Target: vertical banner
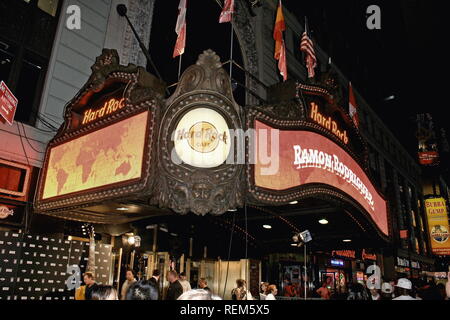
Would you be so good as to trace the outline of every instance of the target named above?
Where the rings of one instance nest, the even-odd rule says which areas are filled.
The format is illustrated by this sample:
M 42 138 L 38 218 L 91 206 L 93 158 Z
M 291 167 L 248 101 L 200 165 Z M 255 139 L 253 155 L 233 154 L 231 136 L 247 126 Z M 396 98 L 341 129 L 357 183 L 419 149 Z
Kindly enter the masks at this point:
M 425 203 L 428 220 L 429 230 L 431 240 L 432 248 L 433 253 L 437 255 L 450 255 L 450 238 L 448 216 L 445 199 L 441 198 L 425 199 Z

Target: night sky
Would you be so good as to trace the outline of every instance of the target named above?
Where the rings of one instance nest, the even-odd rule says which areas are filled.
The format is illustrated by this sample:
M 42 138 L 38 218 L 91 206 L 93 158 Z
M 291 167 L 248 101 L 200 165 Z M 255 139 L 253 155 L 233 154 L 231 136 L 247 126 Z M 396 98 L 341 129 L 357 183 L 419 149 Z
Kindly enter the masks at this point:
M 443 1 L 404 0 L 400 1 L 390 0 L 382 1 L 348 0 L 333 1 L 317 0 L 311 1 L 283 0 L 283 5 L 294 13 L 302 24 L 305 14 L 308 19 L 313 38 L 324 50 L 332 56 L 333 61 L 350 80 L 371 106 L 407 149 L 412 156 L 416 157 L 417 143 L 415 136 L 415 114 L 428 112 L 433 116 L 436 127 L 444 127 L 450 134 L 450 125 L 447 119 L 446 90 L 446 76 L 449 70 L 445 42 L 448 38 Z M 223 61 L 229 60 L 229 24 L 216 23 L 221 10 L 215 0 L 196 1 L 192 0 L 188 2 L 187 29 L 187 45 L 186 52 L 183 56 L 183 70 L 196 61 L 198 54 L 210 47 L 221 56 Z M 175 27 L 178 11 L 178 0 L 156 1 L 150 48 L 153 59 L 157 64 L 164 79 L 169 85 L 177 82 L 178 60 L 172 58 L 173 47 L 176 40 Z M 367 6 L 377 4 L 381 7 L 382 30 L 370 30 L 366 28 Z M 242 64 L 237 42 L 235 42 L 235 60 Z M 237 91 L 237 102 L 242 104 L 242 92 Z M 395 100 L 385 101 L 385 97 L 395 95 Z

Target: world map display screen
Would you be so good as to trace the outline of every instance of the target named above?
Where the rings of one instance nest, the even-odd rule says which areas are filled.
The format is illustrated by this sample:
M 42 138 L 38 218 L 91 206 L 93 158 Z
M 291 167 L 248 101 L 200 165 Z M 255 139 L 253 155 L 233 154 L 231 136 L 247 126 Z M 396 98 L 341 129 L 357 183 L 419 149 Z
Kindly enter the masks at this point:
M 332 141 L 314 132 L 298 130 L 278 130 L 256 120 L 255 125 L 257 140 L 255 144 L 257 160 L 255 164 L 255 186 L 273 190 L 287 190 L 309 184 L 325 184 L 340 190 L 356 200 L 368 213 L 377 226 L 384 234 L 388 235 L 387 203 L 376 189 L 365 172 L 360 166 L 347 152 Z M 265 150 L 260 147 L 258 151 L 258 146 L 268 146 Z
M 148 112 L 144 112 L 114 124 L 57 146 L 50 150 L 43 192 L 42 199 L 48 199 L 113 184 L 140 178 L 141 176 L 147 124 Z

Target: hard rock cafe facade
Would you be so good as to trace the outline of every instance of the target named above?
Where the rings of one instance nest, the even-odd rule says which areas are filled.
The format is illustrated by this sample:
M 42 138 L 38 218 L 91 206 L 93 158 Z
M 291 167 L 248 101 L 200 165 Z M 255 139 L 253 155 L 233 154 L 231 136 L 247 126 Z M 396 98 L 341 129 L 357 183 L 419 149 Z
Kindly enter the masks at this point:
M 34 204 L 35 213 L 97 226 L 113 226 L 146 219 L 170 217 L 174 219 L 190 216 L 202 219 L 216 219 L 236 211 L 242 218 L 242 210 L 267 211 L 294 216 L 299 207 L 303 213 L 297 217 L 299 231 L 308 226 L 308 221 L 322 218 L 316 207 L 327 205 L 342 224 L 331 231 L 313 232 L 313 243 L 308 252 L 308 277 L 317 282 L 331 277 L 334 290 L 344 291 L 348 281 L 363 281 L 367 276 L 364 269 L 375 263 L 383 269 L 382 247 L 390 247 L 392 230 L 387 202 L 372 182 L 368 169 L 367 146 L 337 96 L 335 83 L 326 81 L 315 84 L 291 83 L 273 88 L 268 105 L 240 106 L 234 100 L 230 80 L 217 55 L 209 49 L 200 55 L 197 62 L 184 72 L 174 93 L 168 99 L 164 98 L 165 84 L 141 68 L 133 65 L 121 66 L 116 50 L 105 49 L 92 68 L 92 76 L 65 109 L 65 122 L 48 145 L 37 188 Z M 210 287 L 230 293 L 235 278 L 246 278 L 253 293 L 257 294 L 259 281 L 269 281 L 282 287 L 289 282 L 299 282 L 302 277 L 304 258 L 300 249 L 294 254 L 283 254 L 277 249 L 266 248 L 267 255 L 238 261 L 230 275 L 227 288 L 223 288 L 224 261 L 189 261 L 187 252 L 173 262 L 169 254 L 155 251 L 145 256 L 148 270 L 158 268 L 166 272 L 171 266 L 192 276 L 194 268 L 199 268 L 196 278 L 212 273 Z M 110 280 L 120 279 L 120 264 L 112 261 Z M 289 243 L 293 233 L 285 232 L 283 237 Z M 354 239 L 350 245 L 344 241 L 351 235 Z M 345 231 L 347 223 L 353 226 Z M 229 244 L 224 240 L 223 248 Z

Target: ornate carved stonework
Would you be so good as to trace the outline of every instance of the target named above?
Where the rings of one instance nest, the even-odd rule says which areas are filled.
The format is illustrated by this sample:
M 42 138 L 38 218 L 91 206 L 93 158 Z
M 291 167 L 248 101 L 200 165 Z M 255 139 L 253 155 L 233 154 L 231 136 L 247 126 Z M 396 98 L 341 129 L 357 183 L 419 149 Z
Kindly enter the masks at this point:
M 127 23 L 125 18 L 121 17 L 117 14 L 116 8 L 118 4 L 125 4 L 128 9 L 127 15 L 147 48 L 149 47 L 150 36 L 155 0 L 112 0 L 105 43 L 105 47 L 112 47 L 117 49 L 121 60 L 124 65 L 131 63 L 140 66 L 145 67 L 147 63 L 146 57 L 140 48 L 139 44 Z
M 203 215 L 210 213 L 216 215 L 222 214 L 231 208 L 243 206 L 243 164 L 233 164 L 225 162 L 217 166 L 209 167 L 196 166 L 178 162 L 177 153 L 175 149 L 175 139 L 177 139 L 177 127 L 187 114 L 200 108 L 206 111 L 210 110 L 225 120 L 230 133 L 227 133 L 229 139 L 232 130 L 242 129 L 242 114 L 240 108 L 233 99 L 230 80 L 225 70 L 221 66 L 220 59 L 212 50 L 206 50 L 199 58 L 196 64 L 188 68 L 182 76 L 175 93 L 167 101 L 162 121 L 158 146 L 160 175 L 156 195 L 152 202 L 171 209 L 178 213 L 185 214 L 191 211 L 196 214 Z M 200 114 L 194 121 L 191 129 L 198 125 L 211 122 L 214 129 L 214 121 Z M 234 155 L 235 143 L 233 142 L 230 154 Z M 192 145 L 188 152 L 194 153 L 196 149 Z M 192 131 L 189 131 L 189 139 L 193 139 Z M 202 151 L 206 156 L 210 151 Z M 230 139 L 225 143 L 230 143 Z
M 140 67 L 133 65 L 124 66 L 120 65 L 119 56 L 116 50 L 104 49 L 92 67 L 92 73 L 87 82 L 67 105 L 65 111 L 65 121 L 54 138 L 49 142 L 39 183 L 35 205 L 36 212 L 65 218 L 70 220 L 85 221 L 96 223 L 122 223 L 132 219 L 136 219 L 137 215 L 131 216 L 124 213 L 113 215 L 102 212 L 94 214 L 85 208 L 106 203 L 112 203 L 116 201 L 137 201 L 144 197 L 145 201 L 155 185 L 156 164 L 156 149 L 158 126 L 160 122 L 160 111 L 163 104 L 164 84 Z M 46 174 L 49 164 L 49 158 L 52 149 L 75 138 L 87 135 L 144 112 L 148 114 L 145 127 L 145 138 L 140 179 L 129 180 L 119 184 L 100 186 L 85 191 L 43 199 L 43 191 Z M 123 108 L 90 122 L 83 124 L 79 119 L 83 119 L 83 114 L 105 96 L 112 92 L 119 91 L 124 100 Z
M 256 46 L 256 41 L 254 29 L 252 25 L 252 16 L 247 5 L 239 0 L 235 2 L 235 12 L 233 23 L 243 54 L 245 69 L 257 78 L 259 78 L 258 57 Z M 246 79 L 246 85 L 252 92 L 258 92 L 259 87 L 256 81 L 247 76 Z M 249 105 L 254 105 L 258 103 L 258 100 L 253 96 L 247 93 L 246 104 Z

